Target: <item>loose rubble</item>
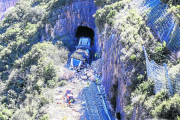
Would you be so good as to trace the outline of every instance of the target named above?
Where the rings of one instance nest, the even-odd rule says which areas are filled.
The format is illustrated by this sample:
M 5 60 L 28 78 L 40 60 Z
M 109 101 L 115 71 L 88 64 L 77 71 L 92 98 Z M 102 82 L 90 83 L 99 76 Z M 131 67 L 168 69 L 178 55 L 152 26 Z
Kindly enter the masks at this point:
M 97 89 L 96 84 L 94 81 L 96 81 L 96 75 L 97 72 L 100 68 L 96 66 L 95 72 L 94 69 L 91 69 L 95 66 L 86 66 L 88 67 L 83 67 L 83 69 L 77 71 L 73 70 L 71 71 L 65 70 L 64 74 L 69 74 L 67 75 L 62 75 L 61 73 L 60 80 L 61 80 L 65 78 L 68 78 L 68 85 L 62 86 L 58 86 L 53 89 L 53 95 L 54 97 L 53 102 L 49 106 L 48 112 L 47 112 L 50 116 L 50 120 L 65 120 L 63 119 L 70 120 L 90 120 L 94 117 L 98 120 L 102 120 L 102 117 L 105 116 L 103 119 L 108 120 L 108 117 L 105 112 L 101 102 L 102 98 L 100 95 L 102 94 L 97 92 L 98 90 L 93 91 L 93 89 Z M 66 100 L 65 92 L 67 89 L 71 89 L 75 101 L 69 105 L 67 101 Z M 92 65 L 97 65 L 94 63 L 92 63 Z

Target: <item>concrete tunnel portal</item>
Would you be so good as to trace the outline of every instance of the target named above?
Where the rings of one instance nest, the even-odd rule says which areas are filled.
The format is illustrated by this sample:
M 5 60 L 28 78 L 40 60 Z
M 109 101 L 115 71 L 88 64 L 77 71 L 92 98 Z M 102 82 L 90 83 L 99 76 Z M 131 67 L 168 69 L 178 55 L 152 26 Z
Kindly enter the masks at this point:
M 94 30 L 86 26 L 78 26 L 76 30 L 75 36 L 78 40 L 79 43 L 79 38 L 82 37 L 89 37 L 91 40 L 91 47 L 94 43 L 94 34 L 95 36 Z

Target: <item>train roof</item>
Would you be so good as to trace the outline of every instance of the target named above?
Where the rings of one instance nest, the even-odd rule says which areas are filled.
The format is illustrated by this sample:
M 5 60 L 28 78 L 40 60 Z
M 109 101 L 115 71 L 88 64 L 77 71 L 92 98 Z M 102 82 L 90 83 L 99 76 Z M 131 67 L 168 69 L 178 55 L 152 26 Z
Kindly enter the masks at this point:
M 88 37 L 83 37 L 83 36 L 78 39 L 87 39 L 90 40 L 88 39 L 92 40 Z

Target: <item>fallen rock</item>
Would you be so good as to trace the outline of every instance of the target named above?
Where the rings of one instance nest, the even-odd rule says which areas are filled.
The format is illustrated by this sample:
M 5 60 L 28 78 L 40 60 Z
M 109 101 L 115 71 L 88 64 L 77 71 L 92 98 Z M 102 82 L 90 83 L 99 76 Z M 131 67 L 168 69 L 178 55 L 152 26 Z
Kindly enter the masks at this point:
M 86 76 L 81 76 L 81 79 L 85 80 L 89 77 Z
M 84 69 L 86 67 L 82 66 L 81 65 L 80 69 Z
M 87 72 L 87 76 L 90 77 L 94 75 L 90 72 Z
M 65 79 L 65 80 L 73 78 L 75 74 L 75 71 L 67 70 L 66 70 L 60 74 L 60 79 Z
M 93 73 L 96 71 L 92 70 L 90 71 Z
M 87 64 L 87 68 L 90 68 L 90 66 L 91 65 Z
M 92 76 L 88 78 L 92 81 L 96 81 L 96 78 L 94 76 L 93 74 Z
M 73 109 L 71 110 L 77 112 L 77 110 L 75 109 Z
M 75 75 L 75 77 L 79 76 L 79 73 L 75 73 L 74 77 Z

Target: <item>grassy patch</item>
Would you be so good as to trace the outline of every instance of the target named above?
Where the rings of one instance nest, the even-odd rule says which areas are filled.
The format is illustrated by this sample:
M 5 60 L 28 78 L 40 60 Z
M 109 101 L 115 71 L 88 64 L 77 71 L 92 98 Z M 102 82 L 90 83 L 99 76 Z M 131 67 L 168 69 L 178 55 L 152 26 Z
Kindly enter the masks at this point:
M 61 80 L 58 84 L 58 86 L 63 86 L 67 85 L 67 81 L 65 80 Z

